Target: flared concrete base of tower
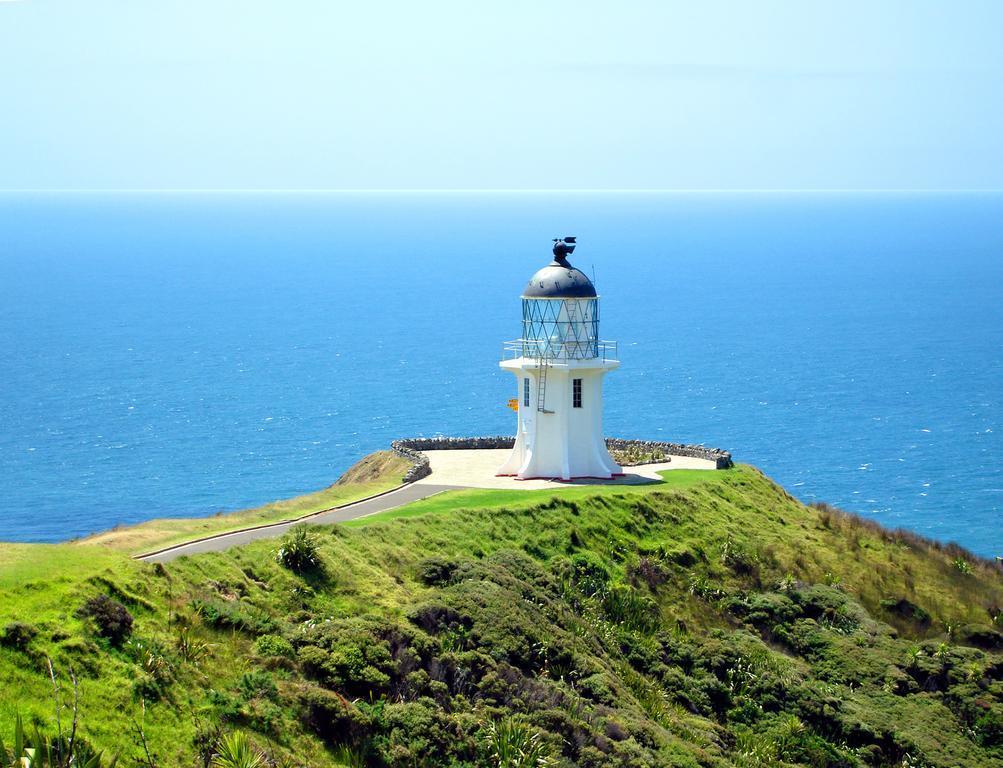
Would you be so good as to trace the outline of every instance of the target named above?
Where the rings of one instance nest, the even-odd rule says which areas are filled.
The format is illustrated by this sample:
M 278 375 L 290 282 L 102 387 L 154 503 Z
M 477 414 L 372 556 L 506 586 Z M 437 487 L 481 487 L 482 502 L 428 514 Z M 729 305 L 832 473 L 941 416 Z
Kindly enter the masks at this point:
M 622 474 L 622 469 L 612 458 L 606 448 L 602 427 L 602 384 L 604 375 L 618 366 L 619 361 L 595 359 L 540 362 L 537 358 L 522 357 L 500 362 L 502 368 L 510 371 L 517 377 L 519 392 L 518 424 L 515 443 L 509 458 L 497 473 L 522 479 L 553 478 L 568 480 L 579 478 L 595 478 L 606 479 Z

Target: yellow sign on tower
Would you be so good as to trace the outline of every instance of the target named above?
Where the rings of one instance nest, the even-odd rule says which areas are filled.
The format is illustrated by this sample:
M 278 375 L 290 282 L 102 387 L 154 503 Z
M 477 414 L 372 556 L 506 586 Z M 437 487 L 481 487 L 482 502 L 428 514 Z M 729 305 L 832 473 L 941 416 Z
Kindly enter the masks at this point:
M 512 398 L 507 401 L 507 406 L 514 411 L 519 411 L 519 402 L 517 398 Z

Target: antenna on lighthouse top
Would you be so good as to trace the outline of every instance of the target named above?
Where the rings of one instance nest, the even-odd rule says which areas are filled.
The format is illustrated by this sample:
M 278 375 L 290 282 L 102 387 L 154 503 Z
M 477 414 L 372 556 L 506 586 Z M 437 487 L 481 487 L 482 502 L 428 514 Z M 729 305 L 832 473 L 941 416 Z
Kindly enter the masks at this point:
M 553 253 L 557 262 L 563 266 L 568 266 L 567 257 L 574 252 L 576 245 L 576 236 L 565 236 L 567 237 L 554 239 Z

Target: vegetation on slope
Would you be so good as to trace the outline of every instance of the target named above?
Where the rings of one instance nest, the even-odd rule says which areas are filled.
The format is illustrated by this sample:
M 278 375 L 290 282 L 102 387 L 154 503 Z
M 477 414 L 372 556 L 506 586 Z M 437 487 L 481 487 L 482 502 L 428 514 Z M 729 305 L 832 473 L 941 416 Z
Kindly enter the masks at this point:
M 254 755 L 276 765 L 469 766 L 499 765 L 610 766 L 989 766 L 1003 761 L 1003 583 L 997 564 L 832 510 L 805 507 L 750 467 L 741 467 L 649 488 L 569 489 L 556 494 L 477 497 L 476 492 L 437 497 L 406 517 L 398 511 L 354 525 L 308 529 L 288 538 L 152 567 L 97 547 L 6 548 L 0 571 L 0 737 L 10 741 L 17 715 L 54 733 L 50 658 L 65 693 L 71 669 L 79 683 L 81 744 L 122 755 L 120 765 L 209 765 L 243 732 Z M 42 569 L 31 551 L 48 560 Z

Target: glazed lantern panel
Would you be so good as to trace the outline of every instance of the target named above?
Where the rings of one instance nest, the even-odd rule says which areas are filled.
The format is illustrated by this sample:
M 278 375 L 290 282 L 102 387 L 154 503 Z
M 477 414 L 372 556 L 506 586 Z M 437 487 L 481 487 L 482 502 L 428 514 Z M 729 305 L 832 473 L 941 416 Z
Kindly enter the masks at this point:
M 557 298 L 553 299 L 523 298 L 522 357 L 556 360 L 575 360 L 592 359 L 599 356 L 599 305 L 597 297 L 589 298 Z

